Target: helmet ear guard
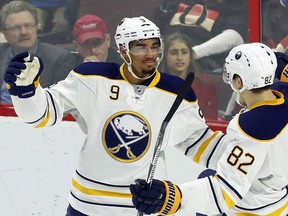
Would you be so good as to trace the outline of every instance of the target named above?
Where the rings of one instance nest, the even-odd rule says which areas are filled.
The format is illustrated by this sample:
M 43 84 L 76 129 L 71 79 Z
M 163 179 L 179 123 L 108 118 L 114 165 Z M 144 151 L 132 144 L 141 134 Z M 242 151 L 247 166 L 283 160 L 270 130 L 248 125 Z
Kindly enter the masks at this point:
M 234 47 L 229 53 L 225 60 L 224 68 L 223 73 L 223 81 L 230 84 L 235 74 L 240 76 L 242 80 L 245 89 L 249 90 L 259 88 L 273 84 L 275 73 L 277 66 L 277 60 L 274 52 L 267 46 L 261 43 L 252 43 L 248 44 L 244 44 Z

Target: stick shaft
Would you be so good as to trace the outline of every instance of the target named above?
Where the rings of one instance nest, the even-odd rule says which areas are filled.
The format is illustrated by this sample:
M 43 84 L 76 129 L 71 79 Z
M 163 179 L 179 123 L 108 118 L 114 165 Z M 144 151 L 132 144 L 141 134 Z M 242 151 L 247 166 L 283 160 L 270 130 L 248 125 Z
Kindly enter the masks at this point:
M 154 150 L 147 177 L 146 182 L 147 187 L 151 188 L 152 180 L 153 180 L 156 167 L 157 163 L 160 153 L 164 136 L 165 131 L 168 124 L 178 108 L 189 90 L 194 79 L 194 73 L 190 72 L 185 79 L 185 80 L 178 93 L 176 98 L 173 103 L 170 109 L 162 123 L 160 129 L 155 146 Z M 136 216 L 143 216 L 143 212 L 138 211 Z

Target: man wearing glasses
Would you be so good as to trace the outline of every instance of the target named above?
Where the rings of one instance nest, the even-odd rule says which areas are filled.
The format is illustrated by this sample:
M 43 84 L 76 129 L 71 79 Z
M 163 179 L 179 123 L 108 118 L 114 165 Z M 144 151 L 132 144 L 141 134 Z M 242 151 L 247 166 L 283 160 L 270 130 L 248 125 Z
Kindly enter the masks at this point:
M 110 47 L 110 35 L 107 30 L 105 23 L 101 18 L 95 15 L 84 15 L 77 20 L 74 25 L 73 32 L 73 38 L 76 49 L 79 54 L 78 63 L 87 62 L 114 62 L 120 64 L 123 62 L 116 50 Z
M 74 56 L 67 50 L 42 42 L 37 39 L 37 9 L 32 5 L 24 1 L 12 1 L 2 7 L 0 13 L 1 28 L 7 41 L 7 43 L 0 44 L 0 103 L 11 103 L 10 95 L 6 88 L 6 85 L 3 79 L 6 67 L 12 58 L 16 55 L 24 51 L 28 51 L 32 55 L 40 56 L 46 66 L 40 79 L 41 86 L 47 87 L 58 82 L 59 81 L 64 79 L 75 65 L 74 60 Z

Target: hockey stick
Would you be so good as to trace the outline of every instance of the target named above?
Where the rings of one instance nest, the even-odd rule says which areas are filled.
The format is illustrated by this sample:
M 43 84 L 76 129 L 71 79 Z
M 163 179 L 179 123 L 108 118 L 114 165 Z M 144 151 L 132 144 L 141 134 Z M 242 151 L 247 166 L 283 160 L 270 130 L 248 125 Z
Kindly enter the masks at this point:
M 154 175 L 157 163 L 159 157 L 166 128 L 169 122 L 173 116 L 189 90 L 194 79 L 194 73 L 190 72 L 186 77 L 184 82 L 179 91 L 177 96 L 170 109 L 162 123 L 160 129 L 155 146 L 152 158 L 148 172 L 148 175 L 146 181 L 146 186 L 150 189 Z M 143 212 L 138 211 L 137 216 L 143 216 Z

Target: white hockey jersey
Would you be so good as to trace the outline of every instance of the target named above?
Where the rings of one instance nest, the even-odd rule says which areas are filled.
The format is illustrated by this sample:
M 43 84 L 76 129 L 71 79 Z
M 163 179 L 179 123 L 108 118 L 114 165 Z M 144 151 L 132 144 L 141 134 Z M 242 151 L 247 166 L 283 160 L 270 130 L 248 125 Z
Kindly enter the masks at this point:
M 73 113 L 82 130 L 87 135 L 80 153 L 78 164 L 72 181 L 70 203 L 76 210 L 88 215 L 106 216 L 116 215 L 135 216 L 137 212 L 133 206 L 129 186 L 137 178 L 146 179 L 154 148 L 161 124 L 173 103 L 184 80 L 165 73 L 156 72 L 155 77 L 146 85 L 133 85 L 128 82 L 123 72 L 123 67 L 113 63 L 96 63 L 91 62 L 82 64 L 71 72 L 65 80 L 48 89 L 38 87 L 34 96 L 26 99 L 21 99 L 17 97 L 12 97 L 16 113 L 27 123 L 37 127 L 51 126 L 61 121 L 64 114 Z M 179 149 L 185 153 L 192 152 L 197 156 L 193 160 L 211 167 L 214 163 L 214 156 L 222 151 L 218 142 L 224 135 L 219 132 L 212 132 L 207 126 L 198 106 L 196 96 L 191 88 L 167 127 L 163 142 L 163 149 L 170 145 L 179 145 Z M 164 158 L 160 157 L 158 161 L 155 177 L 162 179 L 166 177 Z
M 183 196 L 181 203 L 181 211 L 186 212 L 197 212 L 209 215 L 215 215 L 224 212 L 228 215 L 248 216 L 288 216 L 288 158 L 288 102 L 281 93 L 275 91 L 276 100 L 259 103 L 239 114 L 230 122 L 227 128 L 227 135 L 225 138 L 229 145 L 218 163 L 216 176 L 197 180 L 193 182 L 184 184 L 180 186 Z

